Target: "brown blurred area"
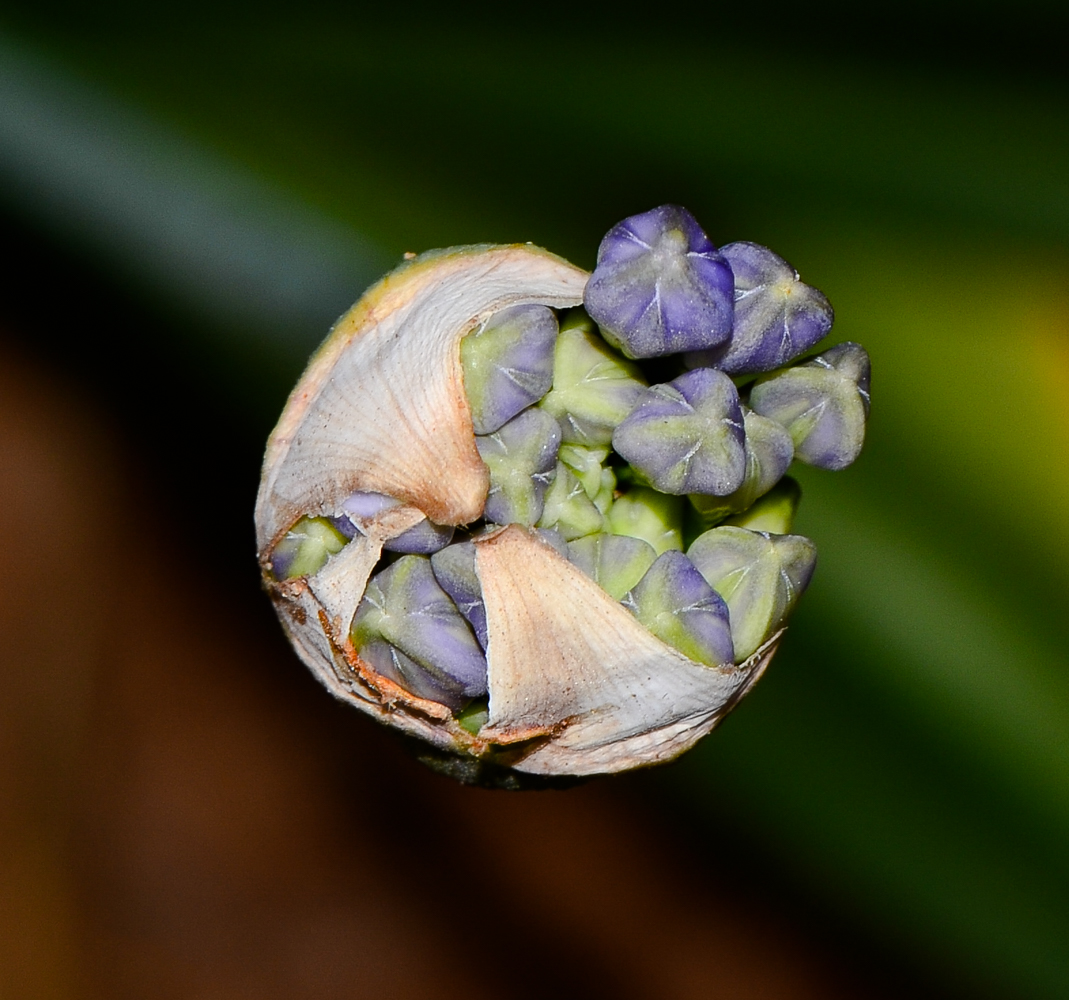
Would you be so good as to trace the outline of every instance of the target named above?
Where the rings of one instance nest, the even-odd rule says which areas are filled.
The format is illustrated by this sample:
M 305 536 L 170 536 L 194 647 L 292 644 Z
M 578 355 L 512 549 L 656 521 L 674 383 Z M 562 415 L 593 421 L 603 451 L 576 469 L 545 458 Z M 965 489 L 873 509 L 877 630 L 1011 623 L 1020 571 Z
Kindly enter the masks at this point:
M 0 361 L 0 998 L 317 998 L 506 996 L 817 998 L 887 995 L 849 956 L 739 878 L 718 877 L 719 864 L 658 814 L 651 798 L 622 793 L 620 782 L 596 781 L 565 792 L 503 793 L 461 787 L 424 769 L 386 732 L 318 689 L 283 643 L 262 594 L 234 594 L 211 573 L 213 522 L 206 516 L 201 537 L 169 538 L 165 500 L 98 405 L 66 376 L 7 344 Z

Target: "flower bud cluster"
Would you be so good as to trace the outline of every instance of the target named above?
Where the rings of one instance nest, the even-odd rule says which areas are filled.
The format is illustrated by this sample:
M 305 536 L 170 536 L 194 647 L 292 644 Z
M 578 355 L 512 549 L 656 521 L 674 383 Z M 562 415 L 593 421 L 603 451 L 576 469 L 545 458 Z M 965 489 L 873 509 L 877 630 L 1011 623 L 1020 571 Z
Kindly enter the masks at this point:
M 816 547 L 789 529 L 801 493 L 786 473 L 793 460 L 836 471 L 855 461 L 863 442 L 869 406 L 869 360 L 861 346 L 847 342 L 795 364 L 830 331 L 833 315 L 828 301 L 779 256 L 758 244 L 738 242 L 717 249 L 687 210 L 668 204 L 620 222 L 604 238 L 580 308 L 559 314 L 542 305 L 520 305 L 486 316 L 461 342 L 460 357 L 476 448 L 490 474 L 482 519 L 457 530 L 424 519 L 388 542 L 352 622 L 350 637 L 362 660 L 413 694 L 449 706 L 467 729 L 485 719 L 487 620 L 478 571 L 477 538 L 508 524 L 522 525 L 597 583 L 655 636 L 698 663 L 712 667 L 745 661 L 781 628 L 814 571 Z M 278 580 L 314 574 L 377 516 L 400 502 L 382 494 L 357 492 L 331 517 L 301 518 L 272 552 L 272 569 Z

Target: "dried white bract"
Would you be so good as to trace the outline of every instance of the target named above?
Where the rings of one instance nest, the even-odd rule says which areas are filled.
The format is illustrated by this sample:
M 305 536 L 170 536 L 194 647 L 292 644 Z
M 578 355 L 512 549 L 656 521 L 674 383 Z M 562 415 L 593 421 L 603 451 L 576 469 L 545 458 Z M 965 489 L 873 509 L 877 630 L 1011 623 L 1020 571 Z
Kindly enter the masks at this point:
M 550 429 L 530 447 L 528 492 L 499 491 L 501 509 L 521 511 L 514 523 L 467 534 L 462 530 L 482 518 L 490 489 L 491 445 L 477 445 L 461 359 L 461 339 L 516 306 L 542 306 L 557 311 L 581 305 L 589 274 L 540 248 L 527 245 L 466 247 L 424 254 L 385 277 L 341 318 L 300 379 L 269 442 L 256 509 L 257 543 L 265 584 L 298 655 L 336 697 L 457 759 L 456 774 L 475 775 L 484 764 L 542 776 L 600 774 L 668 761 L 698 742 L 745 695 L 766 668 L 782 631 L 774 633 L 742 664 L 698 662 L 665 641 L 569 557 L 568 535 L 538 527 L 539 516 L 554 517 L 553 525 L 572 524 L 564 502 L 573 494 L 584 502 L 584 516 L 603 519 L 606 539 L 614 529 L 606 515 L 617 480 L 598 464 L 608 452 L 612 426 L 592 443 L 583 438 L 595 421 L 562 440 L 552 407 L 534 410 L 524 398 L 497 413 L 481 396 L 479 419 L 506 452 L 512 409 L 537 415 Z M 420 684 L 405 680 L 406 658 L 384 640 L 354 647 L 354 619 L 385 550 L 401 552 L 373 585 L 377 595 L 418 570 L 435 586 L 426 557 L 450 540 L 454 526 L 472 547 L 486 625 L 479 642 L 459 635 L 485 663 L 486 714 L 474 724 L 463 714 L 468 680 L 427 674 Z M 650 391 L 625 373 L 618 380 L 625 413 L 636 406 L 689 405 L 680 393 L 635 397 Z M 537 401 L 550 385 L 546 366 L 533 365 L 512 380 Z M 638 560 L 635 578 L 646 572 L 657 553 L 635 541 L 624 555 Z M 742 425 L 736 400 L 730 441 L 735 463 L 743 470 Z M 509 323 L 530 323 L 545 335 L 545 309 L 504 314 Z M 554 475 L 562 476 L 551 515 L 542 513 Z M 399 627 L 377 603 L 371 610 L 380 629 Z M 611 545 L 575 547 L 589 564 Z M 487 333 L 505 342 L 515 329 L 503 322 Z M 350 541 L 330 527 L 343 517 L 352 525 Z M 287 574 L 278 570 L 287 559 L 306 560 Z M 730 381 L 718 375 L 717 391 L 734 394 Z M 570 387 L 556 385 L 553 401 L 564 398 Z M 591 483 L 592 500 L 584 499 L 583 483 Z

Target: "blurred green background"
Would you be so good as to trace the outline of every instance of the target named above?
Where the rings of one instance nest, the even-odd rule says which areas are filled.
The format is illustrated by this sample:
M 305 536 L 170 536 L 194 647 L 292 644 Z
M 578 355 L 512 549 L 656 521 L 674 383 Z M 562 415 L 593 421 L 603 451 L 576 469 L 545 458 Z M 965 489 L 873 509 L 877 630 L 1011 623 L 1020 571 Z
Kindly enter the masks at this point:
M 91 8 L 7 3 L 0 17 L 0 196 L 8 238 L 56 257 L 166 331 L 145 344 L 129 321 L 82 330 L 50 312 L 57 293 L 28 264 L 9 267 L 8 313 L 40 318 L 83 377 L 166 437 L 150 378 L 127 382 L 129 366 L 181 371 L 204 432 L 227 438 L 205 454 L 176 446 L 150 459 L 177 499 L 196 503 L 192 477 L 215 476 L 234 538 L 203 554 L 252 589 L 250 512 L 259 447 L 304 359 L 337 313 L 406 252 L 459 243 L 533 241 L 591 267 L 601 235 L 620 218 L 668 200 L 687 205 L 718 244 L 744 238 L 771 245 L 832 299 L 838 317 L 833 337 L 861 341 L 873 357 L 873 411 L 865 454 L 840 475 L 804 469 L 800 530 L 819 544 L 820 568 L 767 679 L 729 722 L 688 757 L 633 786 L 668 813 L 771 868 L 802 897 L 945 989 L 986 997 L 1069 997 L 1069 298 L 1069 78 L 1056 62 L 1069 25 L 1061 5 L 908 6 L 866 15 L 837 4 L 721 11 L 675 6 L 662 19 L 548 5 L 521 18 L 416 7 L 367 11 L 332 4 L 134 8 L 112 2 Z

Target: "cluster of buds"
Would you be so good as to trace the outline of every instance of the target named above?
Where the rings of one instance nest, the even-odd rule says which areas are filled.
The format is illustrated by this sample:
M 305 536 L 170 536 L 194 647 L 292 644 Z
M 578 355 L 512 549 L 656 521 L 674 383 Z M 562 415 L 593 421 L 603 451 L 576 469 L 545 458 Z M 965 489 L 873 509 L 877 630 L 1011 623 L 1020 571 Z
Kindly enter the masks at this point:
M 531 246 L 463 248 L 426 254 L 388 276 L 342 318 L 296 388 L 268 447 L 256 517 L 264 578 L 299 654 L 336 695 L 436 747 L 462 779 L 481 780 L 491 771 L 554 775 L 614 771 L 670 759 L 708 732 L 760 677 L 815 566 L 815 546 L 790 529 L 801 491 L 786 473 L 793 460 L 835 471 L 851 463 L 861 450 L 869 404 L 869 360 L 861 346 L 846 342 L 800 361 L 832 328 L 828 300 L 774 252 L 750 242 L 716 248 L 686 209 L 665 205 L 619 223 L 602 241 L 593 275 Z

